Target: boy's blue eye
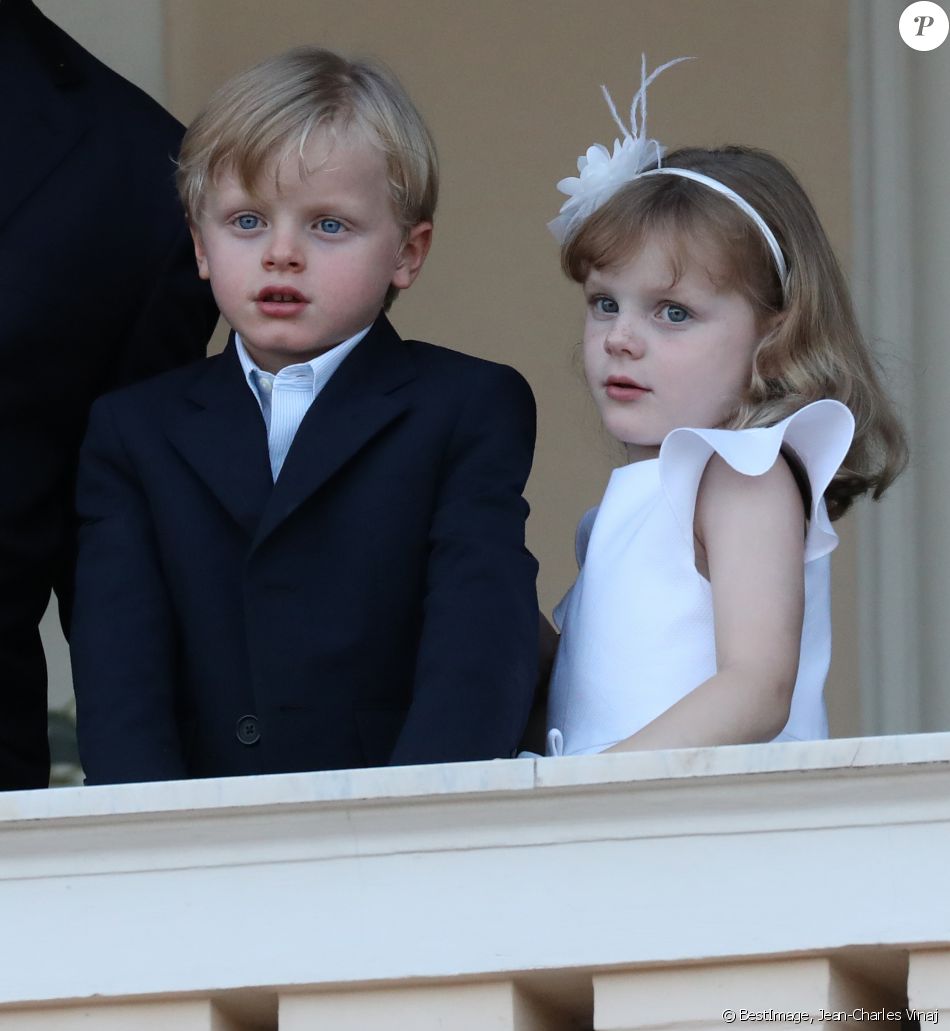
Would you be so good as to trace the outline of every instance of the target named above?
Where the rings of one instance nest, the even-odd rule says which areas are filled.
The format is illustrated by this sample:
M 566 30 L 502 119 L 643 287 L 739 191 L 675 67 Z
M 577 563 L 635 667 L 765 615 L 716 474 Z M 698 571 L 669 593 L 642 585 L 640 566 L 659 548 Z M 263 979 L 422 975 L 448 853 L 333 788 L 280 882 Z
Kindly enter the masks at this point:
M 331 218 L 324 218 L 319 220 L 318 225 L 321 231 L 329 235 L 336 235 L 344 231 L 344 226 L 339 220 Z
M 234 221 L 241 230 L 252 230 L 258 228 L 260 224 L 260 220 L 258 216 L 251 214 L 241 214 Z
M 619 307 L 616 301 L 612 298 L 605 296 L 598 296 L 593 299 L 593 306 L 596 311 L 603 314 L 617 314 L 619 311 Z
M 681 306 L 674 304 L 665 304 L 662 309 L 666 316 L 666 320 L 671 323 L 678 324 L 685 322 L 691 317 L 689 312 Z

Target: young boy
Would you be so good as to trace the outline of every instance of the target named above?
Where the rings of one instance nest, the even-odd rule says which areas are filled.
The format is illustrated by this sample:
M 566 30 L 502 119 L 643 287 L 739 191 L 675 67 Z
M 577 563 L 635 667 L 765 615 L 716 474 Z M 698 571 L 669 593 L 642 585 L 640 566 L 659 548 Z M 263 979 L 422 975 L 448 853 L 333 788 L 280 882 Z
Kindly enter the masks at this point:
M 89 784 L 478 759 L 511 755 L 526 721 L 537 670 L 536 563 L 524 548 L 525 487 L 534 443 L 534 404 L 527 383 L 509 368 L 397 336 L 382 310 L 414 282 L 429 250 L 437 191 L 435 150 L 421 118 L 401 88 L 384 70 L 309 47 L 267 61 L 225 84 L 187 132 L 181 153 L 179 187 L 192 228 L 198 265 L 234 331 L 224 354 L 106 397 L 94 407 L 82 458 L 77 498 L 82 524 L 71 640 L 81 754 Z

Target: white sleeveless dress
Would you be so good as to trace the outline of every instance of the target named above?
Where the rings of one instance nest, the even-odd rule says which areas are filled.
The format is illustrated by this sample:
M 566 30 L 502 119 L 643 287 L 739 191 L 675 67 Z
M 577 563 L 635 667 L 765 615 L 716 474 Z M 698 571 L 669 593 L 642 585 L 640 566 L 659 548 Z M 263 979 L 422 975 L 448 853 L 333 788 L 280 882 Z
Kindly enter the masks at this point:
M 787 725 L 775 740 L 824 739 L 828 734 L 823 692 L 831 654 L 830 597 L 830 553 L 838 543 L 822 496 L 850 447 L 855 423 L 851 414 L 839 401 L 823 400 L 808 405 L 772 427 L 737 430 L 677 428 L 664 439 L 657 459 L 633 463 L 614 470 L 600 506 L 584 514 L 577 531 L 578 578 L 553 613 L 561 636 L 550 687 L 547 755 L 596 753 L 635 733 L 716 672 L 711 584 L 695 569 L 693 526 L 696 498 L 701 476 L 712 454 L 717 452 L 734 470 L 749 476 L 761 475 L 772 467 L 784 446 L 794 451 L 808 478 L 812 501 L 805 545 L 805 600 L 800 663 Z

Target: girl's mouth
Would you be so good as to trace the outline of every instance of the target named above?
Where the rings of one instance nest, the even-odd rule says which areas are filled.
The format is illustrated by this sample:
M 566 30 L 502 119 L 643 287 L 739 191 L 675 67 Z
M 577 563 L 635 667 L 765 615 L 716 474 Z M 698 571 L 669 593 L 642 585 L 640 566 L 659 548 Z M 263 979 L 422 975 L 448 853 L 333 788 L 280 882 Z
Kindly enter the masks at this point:
M 635 401 L 645 396 L 650 391 L 629 377 L 617 376 L 610 376 L 605 383 L 605 392 L 608 398 L 615 401 L 624 402 Z

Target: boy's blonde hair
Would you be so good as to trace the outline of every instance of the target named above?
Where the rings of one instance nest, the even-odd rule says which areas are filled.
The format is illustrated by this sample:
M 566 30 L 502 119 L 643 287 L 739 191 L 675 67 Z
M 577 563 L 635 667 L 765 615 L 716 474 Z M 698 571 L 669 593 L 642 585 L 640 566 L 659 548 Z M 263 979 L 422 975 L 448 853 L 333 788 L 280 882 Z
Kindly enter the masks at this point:
M 389 188 L 396 217 L 405 230 L 434 218 L 438 192 L 438 163 L 434 143 L 423 119 L 394 75 L 380 64 L 364 60 L 350 60 L 325 48 L 299 47 L 263 61 L 229 80 L 215 92 L 204 109 L 190 125 L 182 142 L 176 179 L 179 193 L 190 223 L 197 225 L 206 192 L 223 170 L 235 174 L 245 189 L 251 191 L 272 164 L 292 156 L 301 159 L 311 132 L 316 128 L 342 133 L 351 127 L 366 134 L 386 155 Z M 386 301 L 387 308 L 398 291 L 391 286 Z
M 753 358 L 751 382 L 725 426 L 731 428 L 771 425 L 814 400 L 833 397 L 848 406 L 856 420 L 854 443 L 825 495 L 831 519 L 841 517 L 855 497 L 869 491 L 877 500 L 907 463 L 905 433 L 882 386 L 876 364 L 858 326 L 846 280 L 811 203 L 795 176 L 781 161 L 766 152 L 742 147 L 714 149 L 685 148 L 666 155 L 663 165 L 698 171 L 728 186 L 752 205 L 773 230 L 790 270 L 784 294 L 774 260 L 759 229 L 732 201 L 696 182 L 677 176 L 644 176 L 625 185 L 582 223 L 561 249 L 562 267 L 569 277 L 582 284 L 592 269 L 608 268 L 636 254 L 645 243 L 660 240 L 669 247 L 677 280 L 696 251 L 712 258 L 716 285 L 739 292 L 750 304 L 764 333 Z

